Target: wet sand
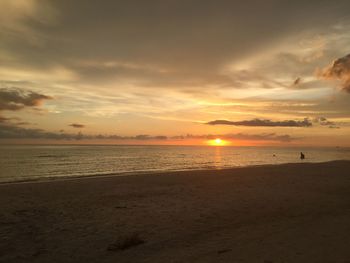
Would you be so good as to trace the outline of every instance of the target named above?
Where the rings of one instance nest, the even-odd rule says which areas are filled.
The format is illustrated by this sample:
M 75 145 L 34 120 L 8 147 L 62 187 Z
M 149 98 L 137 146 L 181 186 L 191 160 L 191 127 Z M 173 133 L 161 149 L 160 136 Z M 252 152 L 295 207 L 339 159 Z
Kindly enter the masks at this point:
M 350 262 L 350 161 L 337 161 L 325 163 L 272 165 L 224 170 L 176 172 L 164 174 L 77 179 L 0 185 L 0 262 L 205 262 L 343 262 Z

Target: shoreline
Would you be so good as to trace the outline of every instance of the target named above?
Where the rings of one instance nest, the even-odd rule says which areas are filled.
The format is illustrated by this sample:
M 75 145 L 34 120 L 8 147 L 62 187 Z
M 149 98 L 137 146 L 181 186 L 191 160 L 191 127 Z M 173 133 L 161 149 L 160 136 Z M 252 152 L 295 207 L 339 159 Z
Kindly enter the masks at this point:
M 224 168 L 209 168 L 197 169 L 175 170 L 149 171 L 145 171 L 133 172 L 134 171 L 117 173 L 101 174 L 86 175 L 76 176 L 66 176 L 46 177 L 33 179 L 8 181 L 0 182 L 0 188 L 2 185 L 17 184 L 21 184 L 40 183 L 60 181 L 67 181 L 85 179 L 92 179 L 116 177 L 142 176 L 149 176 L 158 175 L 167 176 L 176 173 L 204 172 L 221 171 L 229 171 L 237 169 L 266 167 L 273 166 L 293 165 L 312 164 L 334 163 L 339 162 L 350 162 L 350 160 L 344 159 L 339 159 L 339 160 L 312 162 L 305 161 L 299 162 L 293 162 L 273 164 L 261 164 L 241 166 L 230 167 Z

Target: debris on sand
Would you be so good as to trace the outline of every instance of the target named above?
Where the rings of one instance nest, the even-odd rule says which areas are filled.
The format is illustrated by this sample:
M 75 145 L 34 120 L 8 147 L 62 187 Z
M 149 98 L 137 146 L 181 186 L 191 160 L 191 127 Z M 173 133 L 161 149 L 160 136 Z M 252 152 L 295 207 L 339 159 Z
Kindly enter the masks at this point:
M 142 244 L 146 242 L 144 240 L 140 238 L 139 234 L 132 234 L 132 235 L 125 237 L 109 245 L 107 248 L 108 251 L 115 251 L 126 250 L 128 249 Z

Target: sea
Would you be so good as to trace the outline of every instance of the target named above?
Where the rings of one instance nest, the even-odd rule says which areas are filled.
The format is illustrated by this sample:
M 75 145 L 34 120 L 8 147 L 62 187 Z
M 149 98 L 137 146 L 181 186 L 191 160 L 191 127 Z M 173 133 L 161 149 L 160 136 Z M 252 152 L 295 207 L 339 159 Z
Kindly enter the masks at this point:
M 258 165 L 306 162 L 323 162 L 335 160 L 350 160 L 350 148 L 336 147 L 332 148 L 262 147 L 243 147 L 227 146 L 223 147 L 205 146 L 147 146 L 125 145 L 9 145 L 0 145 L 0 183 L 80 177 L 113 175 L 117 176 L 134 175 L 172 171 L 215 169 L 220 169 Z M 301 150 L 307 158 L 301 161 L 299 157 Z

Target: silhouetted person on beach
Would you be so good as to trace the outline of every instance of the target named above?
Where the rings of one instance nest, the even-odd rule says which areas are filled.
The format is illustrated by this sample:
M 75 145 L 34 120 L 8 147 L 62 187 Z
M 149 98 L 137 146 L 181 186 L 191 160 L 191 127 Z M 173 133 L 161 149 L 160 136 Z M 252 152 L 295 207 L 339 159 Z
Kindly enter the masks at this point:
M 300 158 L 301 160 L 305 159 L 305 155 L 301 152 L 300 153 Z

